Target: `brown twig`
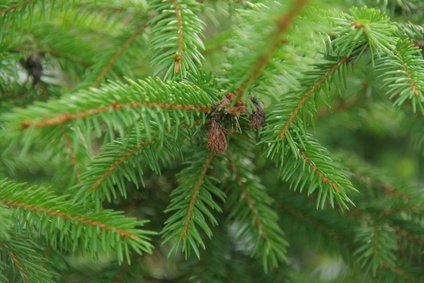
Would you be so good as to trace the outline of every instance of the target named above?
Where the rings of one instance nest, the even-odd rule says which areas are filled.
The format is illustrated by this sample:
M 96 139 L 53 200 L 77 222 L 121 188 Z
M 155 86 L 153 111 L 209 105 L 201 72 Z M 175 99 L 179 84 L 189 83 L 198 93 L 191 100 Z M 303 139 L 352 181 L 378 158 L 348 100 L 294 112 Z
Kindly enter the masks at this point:
M 139 102 L 135 102 L 119 104 L 115 102 L 108 106 L 104 106 L 95 108 L 80 112 L 63 114 L 52 118 L 47 118 L 43 120 L 34 122 L 32 121 L 23 121 L 21 124 L 23 130 L 31 126 L 40 127 L 38 128 L 49 126 L 61 124 L 69 121 L 90 116 L 96 115 L 103 112 L 120 110 L 128 108 L 133 108 L 141 106 L 150 107 L 157 107 L 168 110 L 178 110 L 191 111 L 206 112 L 210 112 L 210 106 L 199 106 L 188 104 L 187 105 L 181 104 L 174 104 L 163 102 L 157 102 L 141 101 Z
M 175 73 L 179 73 L 181 69 L 182 59 L 183 59 L 184 47 L 184 41 L 183 20 L 181 7 L 177 0 L 171 0 L 171 1 L 175 6 L 175 13 L 177 24 L 177 52 L 174 59 L 175 61 L 175 70 L 174 68 Z
M 281 38 L 285 34 L 297 15 L 299 14 L 308 1 L 306 0 L 296 0 L 292 9 L 288 13 L 284 15 L 279 17 L 277 21 L 277 26 L 274 32 L 270 36 L 271 43 L 265 53 L 258 57 L 254 64 L 254 69 L 242 83 L 234 92 L 236 96 L 235 102 L 239 102 L 248 86 L 256 80 L 266 66 L 269 61 L 272 57 L 277 48 L 282 42 Z

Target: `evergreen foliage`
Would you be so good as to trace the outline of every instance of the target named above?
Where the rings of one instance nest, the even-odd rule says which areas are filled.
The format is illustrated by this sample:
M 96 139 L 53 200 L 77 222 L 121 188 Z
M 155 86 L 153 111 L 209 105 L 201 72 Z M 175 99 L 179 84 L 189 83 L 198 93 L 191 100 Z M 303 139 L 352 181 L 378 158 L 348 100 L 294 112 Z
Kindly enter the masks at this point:
M 0 282 L 223 282 L 422 282 L 424 278 L 424 204 L 422 171 L 424 140 L 422 126 L 424 107 L 424 7 L 420 0 L 384 1 L 349 0 L 341 1 L 294 1 L 96 0 L 54 1 L 0 0 L 0 271 Z M 336 273 L 328 272 L 327 262 L 336 264 Z

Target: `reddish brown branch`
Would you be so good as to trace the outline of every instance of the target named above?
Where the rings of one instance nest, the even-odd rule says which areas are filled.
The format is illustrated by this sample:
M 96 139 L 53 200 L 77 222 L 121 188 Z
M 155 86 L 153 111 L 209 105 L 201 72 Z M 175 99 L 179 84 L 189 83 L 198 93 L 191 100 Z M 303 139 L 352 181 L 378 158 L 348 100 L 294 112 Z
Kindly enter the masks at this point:
M 200 174 L 194 187 L 192 191 L 192 195 L 187 212 L 186 211 L 185 221 L 182 233 L 181 234 L 181 239 L 185 240 L 185 238 L 188 234 L 189 227 L 192 220 L 192 213 L 199 195 L 201 187 L 204 181 L 205 176 L 214 157 L 214 155 L 213 154 L 209 154 L 203 166 Z
M 111 69 L 115 64 L 117 61 L 128 48 L 137 38 L 138 36 L 144 32 L 145 28 L 143 24 L 139 29 L 132 33 L 119 49 L 118 49 L 110 59 L 107 64 L 102 70 L 96 78 L 95 81 L 92 86 L 94 87 L 98 86 Z
M 234 92 L 236 96 L 235 101 L 239 102 L 248 86 L 256 80 L 271 59 L 278 46 L 283 42 L 281 39 L 284 34 L 285 34 L 297 15 L 298 15 L 308 1 L 306 0 L 297 0 L 294 4 L 293 8 L 286 14 L 278 18 L 277 22 L 277 26 L 274 32 L 270 36 L 270 40 L 271 42 L 268 49 L 265 53 L 258 57 L 253 66 L 254 68 L 248 76 L 242 83 Z
M 113 105 L 95 108 L 80 112 L 63 114 L 52 118 L 48 118 L 44 120 L 36 122 L 28 121 L 22 121 L 22 128 L 25 129 L 31 126 L 39 127 L 43 127 L 56 125 L 64 123 L 73 120 L 90 116 L 96 115 L 103 112 L 111 111 L 115 111 L 127 108 L 133 108 L 141 106 L 150 107 L 157 107 L 168 110 L 178 110 L 191 111 L 206 112 L 210 112 L 210 107 L 208 106 L 185 105 L 181 104 L 174 104 L 163 102 L 152 102 L 145 101 L 141 102 L 133 102 L 129 103 L 119 104 L 115 102 L 111 104 Z
M 130 150 L 126 151 L 116 160 L 114 162 L 111 166 L 107 168 L 103 174 L 90 186 L 90 190 L 94 190 L 99 187 L 101 183 L 121 165 L 121 163 L 128 159 L 128 158 L 136 152 L 143 147 L 147 145 L 151 142 L 145 141 L 144 141 L 139 144 L 131 148 Z
M 119 234 L 122 238 L 130 238 L 134 240 L 139 240 L 139 237 L 127 231 L 113 227 L 109 225 L 102 222 L 86 218 L 79 216 L 71 215 L 64 212 L 58 210 L 54 210 L 46 208 L 33 206 L 35 205 L 19 202 L 15 202 L 2 199 L 0 202 L 8 206 L 21 208 L 35 212 L 47 214 L 51 216 L 78 222 L 93 226 L 112 232 Z
M 184 45 L 184 40 L 183 23 L 182 12 L 180 4 L 178 4 L 178 0 L 172 0 L 172 2 L 175 6 L 175 13 L 177 24 L 177 39 L 178 37 L 177 44 L 177 53 L 174 59 L 175 61 L 175 70 L 174 68 L 175 73 L 179 73 L 181 69 L 182 59 L 183 59 Z
M 420 90 L 416 83 L 414 81 L 411 76 L 411 74 L 406 64 L 402 61 L 401 64 L 406 76 L 410 87 L 413 93 L 416 97 L 420 96 Z
M 343 57 L 337 62 L 325 73 L 317 80 L 314 84 L 304 95 L 295 108 L 291 113 L 282 130 L 279 135 L 280 140 L 281 139 L 285 139 L 284 138 L 291 124 L 298 113 L 303 106 L 306 102 L 321 86 L 328 78 L 328 76 L 335 72 L 338 68 L 341 65 L 347 62 L 348 62 L 349 58 L 347 57 Z
M 330 184 L 333 188 L 336 193 L 340 193 L 340 189 L 336 182 L 335 182 L 328 177 L 321 171 L 317 167 L 308 157 L 303 151 L 300 151 L 301 156 L 304 160 L 307 165 L 318 175 L 323 183 Z

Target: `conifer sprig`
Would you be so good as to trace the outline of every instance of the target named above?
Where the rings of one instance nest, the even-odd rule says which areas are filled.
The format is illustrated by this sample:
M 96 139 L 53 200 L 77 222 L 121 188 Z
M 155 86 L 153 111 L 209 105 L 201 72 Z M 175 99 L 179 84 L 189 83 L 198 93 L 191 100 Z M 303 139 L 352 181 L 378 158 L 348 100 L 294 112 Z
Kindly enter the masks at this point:
M 308 1 L 282 1 L 274 0 L 232 1 L 162 0 L 142 1 L 122 0 L 28 1 L 0 0 L 0 133 L 0 281 L 68 281 L 68 275 L 81 271 L 79 264 L 88 254 L 102 260 L 78 275 L 93 281 L 140 280 L 157 281 L 166 274 L 171 281 L 202 281 L 285 282 L 287 272 L 299 248 L 340 256 L 344 264 L 342 269 L 360 281 L 392 283 L 421 282 L 424 275 L 421 266 L 424 241 L 423 210 L 424 199 L 419 187 L 391 179 L 361 162 L 341 162 L 313 136 L 313 131 L 327 147 L 346 147 L 377 159 L 391 142 L 409 138 L 406 129 L 414 122 L 416 126 L 412 131 L 418 142 L 424 144 L 420 119 L 391 106 L 384 95 L 394 98 L 394 105 L 423 110 L 423 31 L 418 22 L 405 24 L 399 15 L 420 0 L 403 0 L 385 5 L 371 0 L 360 0 L 383 9 L 351 8 L 352 1 L 317 2 L 304 9 Z M 138 256 L 152 251 L 150 225 L 102 206 L 125 208 L 129 215 L 153 215 L 152 229 L 161 230 L 164 246 L 153 256 Z M 313 118 L 326 105 L 334 105 L 338 111 L 315 124 Z M 390 133 L 377 151 L 373 150 L 375 133 Z M 188 164 L 178 175 L 178 186 L 174 189 L 174 169 L 183 158 Z M 21 181 L 51 184 L 55 190 L 38 185 L 23 185 Z M 165 263 L 166 252 L 173 259 L 171 271 Z M 137 263 L 135 268 L 117 264 L 131 260 Z M 60 254 L 63 266 L 50 268 Z M 166 175 L 158 180 L 146 180 L 154 173 Z M 208 52 L 203 52 L 203 35 L 207 40 Z M 37 68 L 33 69 L 27 58 L 34 58 Z M 411 164 L 420 157 L 405 157 Z M 410 15 L 410 21 L 420 19 L 420 15 Z M 146 184 L 146 191 L 133 191 Z M 41 253 L 46 245 L 52 253 Z M 42 77 L 34 82 L 35 71 Z M 187 261 L 180 261 L 181 251 Z M 295 248 L 287 250 L 288 242 Z
M 47 258 L 43 256 L 43 252 L 38 243 L 35 242 L 27 236 L 15 233 L 13 238 L 7 241 L 0 241 L 0 254 L 8 265 L 8 268 L 2 271 L 3 274 L 8 275 L 16 282 L 43 282 L 50 283 L 57 282 L 58 274 L 53 269 L 53 265 L 49 262 Z M 0 277 L 0 282 L 13 282 L 8 280 L 2 281 Z
M 134 130 L 127 135 L 104 146 L 101 153 L 94 158 L 87 166 L 81 177 L 83 186 L 77 189 L 77 199 L 89 197 L 100 207 L 103 200 L 111 201 L 117 197 L 117 190 L 121 196 L 126 197 L 126 180 L 136 184 L 137 187 L 144 186 L 143 173 L 147 166 L 151 168 L 155 173 L 160 174 L 162 166 L 170 162 L 178 153 L 180 149 L 176 138 L 182 130 L 177 128 L 172 129 L 162 129 L 157 126 L 151 126 L 150 139 L 145 132 L 138 132 Z
M 281 108 L 288 109 L 284 111 L 290 111 L 287 119 L 283 119 L 286 121 L 282 129 L 278 135 L 278 139 L 284 139 L 288 133 L 289 129 L 294 121 L 296 119 L 300 119 L 301 115 L 299 115 L 300 110 L 306 112 L 305 109 L 308 109 L 307 104 L 314 104 L 315 102 L 307 101 L 315 94 L 319 93 L 320 89 L 328 86 L 332 79 L 335 74 L 343 70 L 343 66 L 349 62 L 349 57 L 343 57 L 339 59 L 333 58 L 328 64 L 319 66 L 317 71 L 315 73 L 311 72 L 311 77 L 306 80 L 304 85 L 311 85 L 311 83 L 307 84 L 306 82 L 313 82 L 312 86 L 303 92 L 295 107 L 284 107 L 288 105 L 282 105 Z M 313 77 L 317 78 L 314 81 Z M 313 113 L 309 113 L 308 112 L 309 116 Z M 321 70 L 325 70 L 322 73 Z M 286 100 L 285 103 L 289 103 Z
M 344 77 L 350 58 L 346 57 L 328 57 L 330 62 L 317 66 L 317 70 L 308 73 L 302 81 L 303 89 L 288 94 L 267 117 L 267 123 L 261 133 L 263 135 L 261 143 L 267 144 L 267 156 L 278 161 L 283 179 L 292 184 L 293 188 L 301 191 L 309 186 L 308 195 L 317 190 L 318 196 L 317 206 L 322 208 L 328 199 L 333 206 L 335 201 L 340 207 L 347 208 L 347 203 L 352 203 L 347 194 L 348 191 L 354 190 L 352 185 L 343 172 L 334 173 L 339 170 L 337 164 L 332 161 L 325 149 L 313 140 L 306 133 L 306 124 L 317 110 L 318 101 L 326 101 L 327 97 L 321 95 L 337 77 Z M 304 177 L 306 171 L 315 177 L 308 179 Z M 312 99 L 313 94 L 317 94 L 316 98 Z
M 162 126 L 172 120 L 176 124 L 193 124 L 196 118 L 204 117 L 204 112 L 210 112 L 211 96 L 193 85 L 186 83 L 169 82 L 165 83 L 159 79 L 148 78 L 144 80 L 134 81 L 129 80 L 125 83 L 116 82 L 105 85 L 98 89 L 92 89 L 88 91 L 79 91 L 73 95 L 67 96 L 57 101 L 51 101 L 32 106 L 24 110 L 20 109 L 6 119 L 10 121 L 10 130 L 16 134 L 23 130 L 27 131 L 29 136 L 37 135 L 47 138 L 54 139 L 62 134 L 61 126 L 70 123 L 89 131 L 94 128 L 99 130 L 98 124 L 105 123 L 110 130 L 118 130 L 123 134 L 127 126 L 136 125 L 138 120 L 142 120 L 145 131 L 149 133 L 150 125 L 149 121 L 153 121 Z
M 278 216 L 271 206 L 272 200 L 259 180 L 259 179 L 249 172 L 250 160 L 236 159 L 231 156 L 228 162 L 233 177 L 232 182 L 231 190 L 226 204 L 229 208 L 229 218 L 237 229 L 236 236 L 239 241 L 243 243 L 246 249 L 251 251 L 252 256 L 260 257 L 264 268 L 265 272 L 271 271 L 280 264 L 286 261 L 286 249 L 288 244 L 282 230 L 278 224 Z
M 152 35 L 151 44 L 154 51 L 152 62 L 157 66 L 157 74 L 164 74 L 164 78 L 167 79 L 178 77 L 184 77 L 189 73 L 198 73 L 198 66 L 203 59 L 201 51 L 205 48 L 200 35 L 204 25 L 196 13 L 199 11 L 199 4 L 192 0 L 176 0 L 166 1 L 156 0 L 152 2 L 151 9 L 157 13 L 157 16 L 153 18 L 151 22 L 152 28 Z
M 393 54 L 396 44 L 396 39 L 393 34 L 396 32 L 396 26 L 392 24 L 388 16 L 382 11 L 375 9 L 353 7 L 344 17 L 335 19 L 338 24 L 335 31 L 338 35 L 336 39 L 332 43 L 336 52 L 340 56 L 347 56 L 359 48 L 365 48 L 368 46 L 372 53 L 374 53 L 376 57 L 382 56 L 384 54 Z
M 393 105 L 400 106 L 408 100 L 412 102 L 412 108 L 415 113 L 418 107 L 423 112 L 424 96 L 424 60 L 420 53 L 421 51 L 409 41 L 399 40 L 393 56 L 385 56 L 378 61 L 377 69 L 385 85 L 389 89 L 388 94 L 390 98 L 397 97 Z
M 46 237 L 52 245 L 62 249 L 77 252 L 86 252 L 96 255 L 100 252 L 114 250 L 120 262 L 124 260 L 130 261 L 130 249 L 140 254 L 151 252 L 152 246 L 149 241 L 153 232 L 137 229 L 137 228 L 145 225 L 148 221 L 140 221 L 133 218 L 124 217 L 121 213 L 108 210 L 96 211 L 87 211 L 85 207 L 73 204 L 63 196 L 57 196 L 47 189 L 40 187 L 25 187 L 24 185 L 4 180 L 0 182 L 0 203 L 16 211 L 16 218 L 19 223 L 31 223 L 36 231 Z
M 179 175 L 181 185 L 174 190 L 171 194 L 171 201 L 165 212 L 170 213 L 174 213 L 166 220 L 163 232 L 163 243 L 171 242 L 171 253 L 176 253 L 181 249 L 186 257 L 193 251 L 197 257 L 200 257 L 199 247 L 205 249 L 204 237 L 203 232 L 208 238 L 212 238 L 212 231 L 209 225 L 217 226 L 218 223 L 211 210 L 221 212 L 222 210 L 216 201 L 223 201 L 226 197 L 224 192 L 213 184 L 218 181 L 209 175 L 210 170 L 213 168 L 215 156 L 207 151 L 203 150 L 198 152 L 194 157 L 189 167 L 185 168 Z
M 288 182 L 293 190 L 297 190 L 302 191 L 307 190 L 307 195 L 316 195 L 316 206 L 319 208 L 324 208 L 327 202 L 333 207 L 336 203 L 342 209 L 348 209 L 348 206 L 354 204 L 348 194 L 356 191 L 340 164 L 331 158 L 327 150 L 323 147 L 315 140 L 311 136 L 307 135 L 307 140 L 297 141 L 292 145 L 296 147 L 286 152 L 277 151 L 276 158 L 279 163 L 282 179 Z M 310 177 L 305 178 L 306 174 Z M 296 153 L 291 150 L 296 150 Z
M 357 256 L 362 268 L 370 270 L 375 275 L 378 268 L 394 268 L 396 264 L 396 257 L 394 252 L 397 248 L 394 235 L 394 230 L 387 226 L 376 223 L 371 223 L 370 225 L 366 225 L 358 229 L 355 237 L 355 241 L 359 246 L 355 252 Z

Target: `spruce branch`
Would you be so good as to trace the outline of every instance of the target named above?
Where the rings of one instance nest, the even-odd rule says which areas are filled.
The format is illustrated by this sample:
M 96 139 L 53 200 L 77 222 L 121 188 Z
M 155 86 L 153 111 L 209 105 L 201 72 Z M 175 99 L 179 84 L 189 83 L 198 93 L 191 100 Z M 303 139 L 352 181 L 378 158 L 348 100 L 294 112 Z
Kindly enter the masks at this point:
M 384 242 L 387 236 L 391 237 L 389 240 L 397 246 L 399 242 L 398 235 L 392 234 L 398 230 L 390 227 L 389 223 L 377 223 L 377 226 L 366 225 L 375 217 L 364 211 L 360 211 L 359 214 L 354 213 L 357 209 L 349 211 L 350 217 L 347 219 L 333 210 L 323 210 L 311 213 L 313 208 L 313 204 L 300 195 L 295 194 L 289 191 L 279 190 L 276 204 L 276 208 L 287 216 L 282 218 L 283 225 L 289 227 L 295 224 L 297 228 L 287 236 L 299 238 L 302 235 L 320 248 L 320 243 L 325 243 L 329 242 L 333 243 L 332 248 L 326 245 L 326 250 L 330 248 L 340 254 L 345 258 L 345 262 L 354 269 L 358 268 L 350 258 L 354 257 L 358 261 L 365 260 L 364 256 L 368 259 L 381 263 L 376 264 L 377 271 L 371 280 L 381 282 L 398 282 L 393 280 L 405 280 L 405 282 L 419 282 L 419 272 L 408 271 L 403 265 L 405 263 L 400 257 L 399 253 L 391 248 L 392 246 Z M 358 231 L 362 231 L 363 227 L 368 227 L 366 231 L 371 231 L 373 237 L 363 235 L 352 238 L 352 234 L 358 235 Z M 383 255 L 395 259 L 396 264 L 384 264 L 381 260 Z M 384 236 L 379 233 L 383 230 L 386 231 L 388 228 L 389 234 L 383 232 Z M 363 250 L 368 250 L 369 253 L 365 255 Z M 372 231 L 373 228 L 377 229 L 377 233 Z M 377 257 L 373 257 L 374 251 Z M 413 250 L 417 250 L 416 245 Z M 385 249 L 389 246 L 389 250 Z
M 74 204 L 67 200 L 66 196 L 56 196 L 51 192 L 42 187 L 25 187 L 24 185 L 4 180 L 0 182 L 0 202 L 16 211 L 16 218 L 23 222 L 28 221 L 37 227 L 39 233 L 44 234 L 53 246 L 58 246 L 63 249 L 68 249 L 75 252 L 85 246 L 85 251 L 95 255 L 102 251 L 115 250 L 119 261 L 130 260 L 129 254 L 130 249 L 138 253 L 150 253 L 152 248 L 149 237 L 154 232 L 136 229 L 136 227 L 145 225 L 148 221 L 139 221 L 132 218 L 124 217 L 121 213 L 108 210 L 96 211 L 87 211 L 85 207 Z
M 204 45 L 200 37 L 204 24 L 196 14 L 198 12 L 199 4 L 192 0 L 173 0 L 165 1 L 155 0 L 150 7 L 159 14 L 151 20 L 152 32 L 151 46 L 154 52 L 152 56 L 152 62 L 158 67 L 157 74 L 164 72 L 164 79 L 170 79 L 177 76 L 184 77 L 189 73 L 197 73 L 198 69 L 197 65 L 203 60 L 203 56 L 200 51 L 204 49 Z
M 410 22 L 406 23 L 396 23 L 397 27 L 397 36 L 399 37 L 404 41 L 408 41 L 412 42 L 415 46 L 419 48 L 424 52 L 424 27 L 421 25 L 414 24 Z
M 202 168 L 202 169 L 193 189 L 192 195 L 185 217 L 184 227 L 181 234 L 181 239 L 184 240 L 187 236 L 189 232 L 189 227 L 193 217 L 193 210 L 198 197 L 200 192 L 201 187 L 204 181 L 205 176 L 213 159 L 213 155 L 211 153 L 207 158 Z
M 284 234 L 278 224 L 278 217 L 271 207 L 272 200 L 257 177 L 250 173 L 251 161 L 245 160 L 229 156 L 229 166 L 235 182 L 228 199 L 227 204 L 230 209 L 229 219 L 233 221 L 238 230 L 236 234 L 237 238 L 243 243 L 247 249 L 251 249 L 251 255 L 256 256 L 261 258 L 264 269 L 266 273 L 272 270 L 282 263 L 286 261 L 286 250 L 288 243 L 286 242 Z
M 420 53 L 421 51 L 410 42 L 406 41 L 400 40 L 397 45 L 393 56 L 386 56 L 380 59 L 376 67 L 384 83 L 389 90 L 387 94 L 392 98 L 398 96 L 393 105 L 400 106 L 407 100 L 411 100 L 413 111 L 416 112 L 417 107 L 422 111 L 424 111 L 423 102 L 424 104 L 424 60 Z
M 0 254 L 3 254 L 2 258 L 7 262 L 10 268 L 3 270 L 3 274 L 7 276 L 9 280 L 5 282 L 57 282 L 58 273 L 54 272 L 52 264 L 48 260 L 42 253 L 39 243 L 36 243 L 28 237 L 18 233 L 14 233 L 13 238 L 7 241 L 0 241 Z
M 225 225 L 221 225 L 213 228 L 213 238 L 209 240 L 205 251 L 201 254 L 206 254 L 198 260 L 195 258 L 191 258 L 182 264 L 182 274 L 178 279 L 183 282 L 191 280 L 191 279 L 209 283 L 227 281 L 231 281 L 233 277 L 242 282 L 250 282 L 246 273 L 247 269 L 244 268 L 240 268 L 240 264 L 243 267 L 244 259 L 234 249 L 233 240 Z
M 328 148 L 342 146 L 378 161 L 407 138 L 409 126 L 419 147 L 424 145 L 421 118 L 391 105 L 385 96 L 392 98 L 395 106 L 410 106 L 423 111 L 423 66 L 424 34 L 419 13 L 408 18 L 412 23 L 407 23 L 401 13 L 424 7 L 419 0 L 380 1 L 360 0 L 380 9 L 351 8 L 351 0 L 307 5 L 308 1 L 257 0 L 253 1 L 145 0 L 96 0 L 54 1 L 0 0 L 0 130 L 3 134 L 0 143 L 0 282 L 95 281 L 189 281 L 286 282 L 288 273 L 303 249 L 318 257 L 335 256 L 341 267 L 338 280 L 393 283 L 421 282 L 424 277 L 422 263 L 424 244 L 424 199 L 419 185 L 401 181 L 362 162 L 340 160 L 310 134 L 310 126 Z M 399 164 L 389 166 L 407 178 L 418 172 L 420 157 L 405 154 Z M 41 82 L 34 86 L 25 78 L 33 76 L 26 60 L 39 55 L 43 71 Z M 153 256 L 138 256 L 152 251 L 151 237 L 154 233 L 143 229 L 161 230 L 164 246 Z M 126 208 L 128 215 L 152 215 L 154 221 L 150 225 L 102 206 Z M 314 117 L 325 114 L 324 105 L 333 105 L 340 114 L 319 121 L 315 128 Z M 184 156 L 186 164 L 178 175 L 178 184 L 173 191 L 174 173 Z M 18 180 L 51 184 L 55 189 L 21 184 Z M 208 38 L 208 49 L 217 52 L 203 52 L 203 36 Z M 303 267 L 295 280 L 300 280 L 305 274 Z M 145 185 L 154 189 L 134 192 Z M 365 101 L 365 108 L 350 108 Z M 172 265 L 167 264 L 166 253 L 172 258 Z M 98 257 L 87 265 L 88 256 Z M 288 250 L 286 238 L 294 248 Z M 165 174 L 159 180 L 153 174 Z
M 178 0 L 172 0 L 172 2 L 175 6 L 175 15 L 177 23 L 177 38 L 178 36 L 177 45 L 177 51 L 175 57 L 175 67 L 174 72 L 177 73 L 180 71 L 181 65 L 181 61 L 183 57 L 184 47 L 184 33 L 183 26 L 182 11 L 181 6 L 178 2 Z
M 280 169 L 280 173 L 283 180 L 289 182 L 291 189 L 300 191 L 307 190 L 308 195 L 317 193 L 317 207 L 324 208 L 327 201 L 333 207 L 335 202 L 341 209 L 348 209 L 348 204 L 353 205 L 352 201 L 348 195 L 348 193 L 356 191 L 351 182 L 348 178 L 346 172 L 341 168 L 340 164 L 331 158 L 327 150 L 308 134 L 304 134 L 301 140 L 294 140 L 286 145 L 281 143 L 274 144 L 270 146 L 267 152 L 268 157 L 272 159 L 276 159 Z
M 268 63 L 272 58 L 277 48 L 281 43 L 284 35 L 288 30 L 292 23 L 296 17 L 301 11 L 303 7 L 307 4 L 308 0 L 299 0 L 294 3 L 292 8 L 286 15 L 280 16 L 277 20 L 277 26 L 274 31 L 269 35 L 270 39 L 269 45 L 265 51 L 262 55 L 258 57 L 252 66 L 253 66 L 253 70 L 251 72 L 234 92 L 236 96 L 234 104 L 238 102 L 242 99 L 244 93 L 248 86 L 256 80 L 259 76 Z
M 334 18 L 338 25 L 335 30 L 337 37 L 332 43 L 334 49 L 337 54 L 342 57 L 352 53 L 355 49 L 361 53 L 368 48 L 377 58 L 386 54 L 393 54 L 396 44 L 396 36 L 395 38 L 396 27 L 385 13 L 379 10 L 365 7 L 362 8 L 354 7 L 349 10 L 350 14 L 345 14 L 344 17 L 338 18 Z
M 267 123 L 261 133 L 262 137 L 261 143 L 269 145 L 266 151 L 270 159 L 277 159 L 281 169 L 283 180 L 289 181 L 292 187 L 301 191 L 308 186 L 308 196 L 317 190 L 318 195 L 317 206 L 322 208 L 327 200 L 334 206 L 334 198 L 340 207 L 347 208 L 346 203 L 352 203 L 346 193 L 354 189 L 351 183 L 335 162 L 330 159 L 328 153 L 306 133 L 306 119 L 314 114 L 317 110 L 317 99 L 325 101 L 325 96 L 312 100 L 313 95 L 329 87 L 331 82 L 339 76 L 344 78 L 347 65 L 357 54 L 353 53 L 346 57 L 327 57 L 329 62 L 317 66 L 317 70 L 308 73 L 301 82 L 302 89 L 289 93 L 267 117 Z M 305 178 L 305 174 L 310 174 L 315 177 Z M 284 124 L 281 126 L 282 120 Z
M 375 276 L 378 268 L 394 268 L 396 265 L 396 257 L 394 252 L 397 248 L 397 245 L 394 230 L 387 226 L 377 223 L 371 223 L 368 225 L 364 225 L 356 230 L 355 241 L 358 246 L 354 253 L 356 255 L 361 267 L 371 272 Z
M 75 6 L 74 4 L 81 0 L 69 1 L 55 1 L 57 0 L 47 1 L 21 0 L 14 1 L 6 0 L 8 3 L 1 5 L 0 10 L 0 24 L 2 25 L 2 29 L 0 32 L 0 38 L 3 39 L 8 36 L 8 32 L 14 29 L 22 27 L 32 26 L 34 22 L 39 22 L 55 15 L 57 11 L 68 9 Z
M 110 106 L 106 106 L 94 108 L 85 111 L 77 112 L 73 114 L 64 114 L 51 118 L 47 119 L 34 123 L 28 120 L 22 121 L 22 128 L 25 129 L 32 126 L 39 127 L 39 128 L 58 125 L 63 124 L 69 121 L 75 120 L 97 115 L 103 112 L 118 111 L 122 109 L 142 107 L 154 108 L 157 107 L 161 109 L 168 110 L 198 111 L 199 112 L 209 112 L 210 110 L 209 106 L 200 106 L 190 105 L 174 104 L 163 102 L 137 102 L 125 103 L 119 104 L 113 101 Z
M 315 70 L 306 73 L 304 77 L 300 82 L 301 88 L 290 92 L 277 104 L 271 113 L 267 115 L 267 123 L 261 133 L 263 137 L 263 143 L 272 143 L 277 147 L 281 146 L 283 154 L 285 145 L 288 144 L 293 153 L 300 158 L 299 151 L 296 145 L 295 139 L 301 143 L 305 136 L 306 126 L 308 122 L 318 110 L 317 107 L 318 102 L 327 104 L 328 96 L 324 91 L 328 90 L 336 79 L 341 78 L 343 79 L 346 75 L 347 69 L 351 61 L 358 56 L 357 50 L 346 57 L 340 57 L 327 55 L 326 62 L 315 66 Z M 275 156 L 275 148 L 272 146 L 268 148 L 267 156 Z
M 26 109 L 16 109 L 15 113 L 6 118 L 10 127 L 9 130 L 12 135 L 21 135 L 22 130 L 26 130 L 29 136 L 39 135 L 43 138 L 55 138 L 62 134 L 59 126 L 73 122 L 73 125 L 84 128 L 91 132 L 93 127 L 99 129 L 99 124 L 104 123 L 111 130 L 118 130 L 123 134 L 125 128 L 130 125 L 136 125 L 138 120 L 144 121 L 145 131 L 150 132 L 149 120 L 162 125 L 172 120 L 177 124 L 185 123 L 192 124 L 196 118 L 204 117 L 204 113 L 209 112 L 212 99 L 211 95 L 206 93 L 196 86 L 183 82 L 179 83 L 169 81 L 165 83 L 158 79 L 148 78 L 144 80 L 134 81 L 129 80 L 125 83 L 117 82 L 106 84 L 98 89 L 82 90 L 56 101 L 50 101 L 33 106 Z
M 281 131 L 278 135 L 279 139 L 284 139 L 291 124 L 301 110 L 310 98 L 315 94 L 322 88 L 324 84 L 328 83 L 328 81 L 331 81 L 331 77 L 338 71 L 341 66 L 349 62 L 349 57 L 343 57 L 338 60 L 331 64 L 331 63 L 323 68 L 325 70 L 317 79 L 310 88 L 305 91 L 296 105 L 290 113 Z M 321 68 L 325 66 L 320 66 Z
M 214 158 L 214 155 L 206 151 L 200 151 L 194 157 L 190 166 L 184 169 L 179 175 L 181 185 L 174 190 L 171 194 L 171 201 L 165 212 L 169 213 L 173 213 L 166 221 L 162 232 L 164 243 L 170 242 L 172 246 L 170 253 L 175 253 L 179 251 L 180 247 L 186 258 L 192 250 L 200 258 L 199 246 L 205 249 L 204 241 L 200 232 L 203 231 L 209 239 L 212 237 L 212 232 L 208 222 L 214 226 L 218 224 L 217 220 L 213 215 L 210 210 L 222 211 L 215 199 L 223 201 L 226 195 L 212 183 L 215 180 L 206 173 L 211 169 Z
M 1 245 L 6 252 L 6 253 L 9 257 L 11 259 L 11 263 L 13 264 L 18 271 L 21 276 L 21 277 L 25 282 L 29 282 L 28 273 L 24 268 L 20 261 L 18 259 L 16 255 L 12 252 L 7 244 L 3 243 Z
M 117 198 L 116 186 L 121 196 L 126 197 L 126 189 L 125 180 L 131 181 L 138 187 L 144 184 L 143 177 L 144 167 L 149 166 L 155 173 L 160 174 L 160 168 L 162 164 L 169 163 L 173 157 L 177 155 L 180 149 L 176 139 L 181 135 L 181 131 L 177 128 L 172 129 L 163 129 L 156 125 L 151 128 L 150 138 L 149 139 L 145 131 L 139 132 L 135 129 L 127 135 L 110 143 L 105 145 L 100 154 L 95 157 L 88 165 L 86 169 L 81 176 L 83 184 L 81 188 L 77 188 L 76 199 L 93 199 L 100 208 L 102 200 L 112 201 L 112 198 Z

